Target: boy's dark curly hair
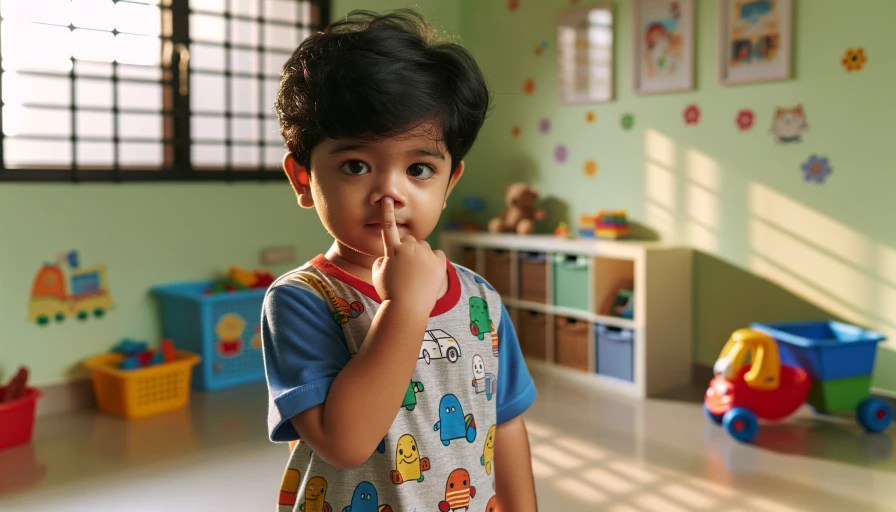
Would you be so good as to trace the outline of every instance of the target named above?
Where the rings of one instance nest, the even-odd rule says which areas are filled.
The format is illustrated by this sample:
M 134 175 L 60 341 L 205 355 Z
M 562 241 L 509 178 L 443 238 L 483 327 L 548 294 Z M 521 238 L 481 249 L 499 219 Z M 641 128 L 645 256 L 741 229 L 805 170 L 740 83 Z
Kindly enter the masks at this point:
M 275 106 L 279 117 L 281 133 L 291 154 L 299 164 L 310 171 L 311 150 L 324 139 L 357 138 L 375 140 L 404 134 L 426 122 L 431 122 L 441 131 L 435 135 L 443 140 L 450 155 L 452 172 L 472 147 L 489 109 L 491 98 L 482 73 L 469 51 L 456 43 L 434 42 L 432 29 L 424 17 L 412 10 L 400 10 L 382 15 L 367 11 L 354 11 L 303 41 L 283 67 Z

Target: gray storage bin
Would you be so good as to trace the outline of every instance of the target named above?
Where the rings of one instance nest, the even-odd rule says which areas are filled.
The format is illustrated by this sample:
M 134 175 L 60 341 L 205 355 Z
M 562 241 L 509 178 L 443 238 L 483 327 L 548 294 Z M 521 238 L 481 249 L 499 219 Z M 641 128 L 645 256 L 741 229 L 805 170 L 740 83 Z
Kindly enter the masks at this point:
M 597 340 L 596 360 L 598 374 L 616 378 L 633 383 L 634 341 L 634 332 L 629 329 L 624 329 L 598 324 L 595 330 Z

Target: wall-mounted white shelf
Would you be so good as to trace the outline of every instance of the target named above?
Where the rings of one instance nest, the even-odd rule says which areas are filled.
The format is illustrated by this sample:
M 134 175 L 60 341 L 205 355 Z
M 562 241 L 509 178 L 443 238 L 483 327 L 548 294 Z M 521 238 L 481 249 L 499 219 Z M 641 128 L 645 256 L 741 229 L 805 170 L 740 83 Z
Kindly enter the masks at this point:
M 567 370 L 589 375 L 590 381 L 609 390 L 637 397 L 652 396 L 690 384 L 692 354 L 691 299 L 692 254 L 691 249 L 652 242 L 563 239 L 547 235 L 524 236 L 458 232 L 444 232 L 441 237 L 441 247 L 452 261 L 469 267 L 491 282 L 501 284 L 502 297 L 516 327 L 528 360 L 534 364 L 566 369 L 559 362 L 578 368 Z M 544 254 L 544 276 L 544 293 L 540 300 L 523 299 L 523 265 L 531 270 L 540 267 L 519 261 L 521 256 Z M 633 291 L 634 316 L 629 319 L 609 314 L 609 305 L 621 287 Z M 526 331 L 527 325 L 537 326 L 538 332 L 533 342 L 532 332 Z M 587 337 L 582 345 L 582 321 L 587 324 Z M 536 320 L 529 325 L 527 315 Z M 532 352 L 530 342 L 539 347 Z M 570 365 L 570 356 L 578 362 Z

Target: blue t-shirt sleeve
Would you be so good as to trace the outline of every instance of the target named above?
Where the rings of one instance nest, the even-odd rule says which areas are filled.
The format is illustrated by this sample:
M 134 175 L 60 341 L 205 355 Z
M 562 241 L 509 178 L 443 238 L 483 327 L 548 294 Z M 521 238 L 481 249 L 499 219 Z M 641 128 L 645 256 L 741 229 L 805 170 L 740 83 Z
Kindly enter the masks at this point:
M 295 286 L 281 285 L 270 289 L 265 297 L 262 313 L 262 330 L 264 361 L 269 394 L 268 429 L 271 441 L 291 441 L 301 437 L 290 421 L 293 416 L 325 402 L 328 391 L 336 376 L 350 360 L 343 333 L 323 299 L 315 293 Z
M 497 381 L 497 423 L 501 424 L 513 419 L 525 412 L 532 404 L 536 397 L 536 390 L 522 355 L 517 336 L 506 308 L 501 304 L 501 319 L 498 330 L 499 341 L 498 362 L 499 367 Z

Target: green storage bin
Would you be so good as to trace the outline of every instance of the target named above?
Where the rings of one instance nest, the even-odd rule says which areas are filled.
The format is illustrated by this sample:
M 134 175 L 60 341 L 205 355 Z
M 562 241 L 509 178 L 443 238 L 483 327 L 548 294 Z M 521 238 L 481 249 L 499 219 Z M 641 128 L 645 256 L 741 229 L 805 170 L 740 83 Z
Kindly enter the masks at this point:
M 831 413 L 855 410 L 863 400 L 869 396 L 872 377 L 869 375 L 823 381 L 813 380 L 807 402 L 818 411 L 824 413 Z
M 553 274 L 554 280 L 553 286 L 554 296 L 554 305 L 561 307 L 584 311 L 589 311 L 589 303 L 590 283 L 588 277 L 588 257 L 583 255 L 567 254 L 554 254 Z

